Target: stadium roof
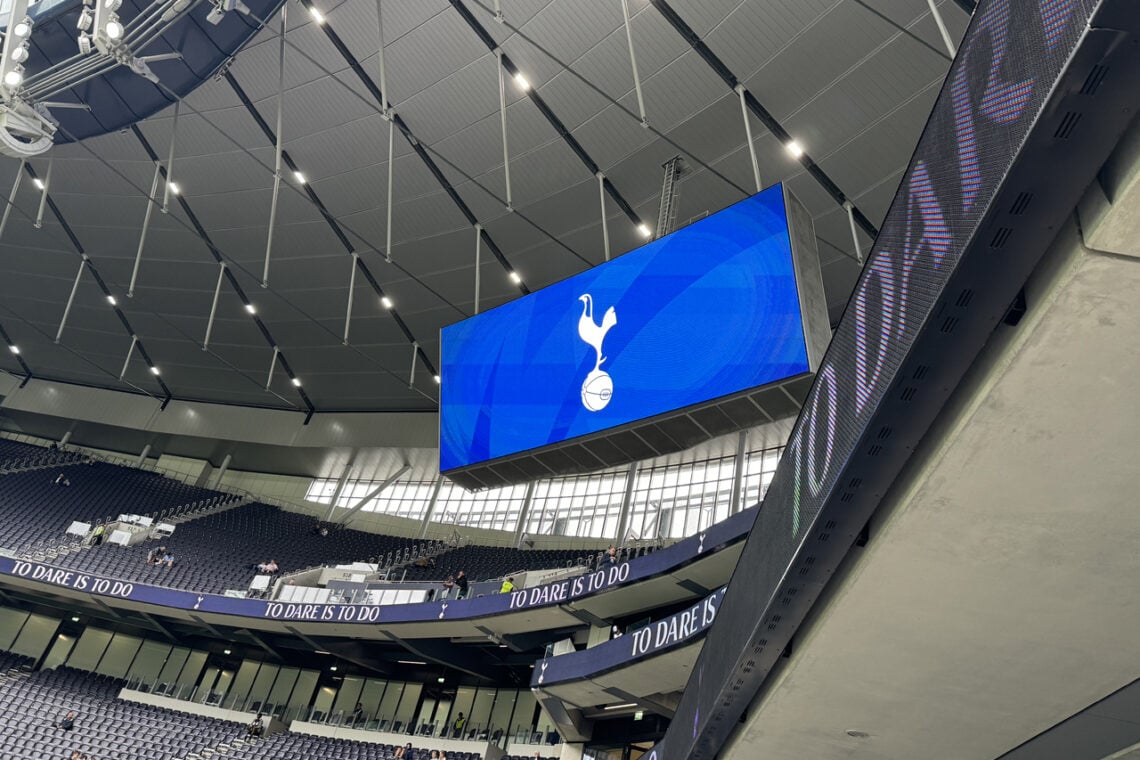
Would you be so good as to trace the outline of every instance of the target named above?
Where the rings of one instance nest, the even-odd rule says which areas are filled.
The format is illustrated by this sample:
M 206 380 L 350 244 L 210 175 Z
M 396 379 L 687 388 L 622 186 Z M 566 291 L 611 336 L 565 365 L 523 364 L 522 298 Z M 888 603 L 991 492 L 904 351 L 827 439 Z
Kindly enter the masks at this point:
M 473 313 L 476 235 L 470 218 L 483 227 L 480 308 L 488 308 L 603 261 L 597 166 L 609 182 L 605 213 L 614 256 L 643 242 L 634 219 L 656 227 L 663 162 L 679 154 L 686 162 L 677 223 L 729 204 L 756 189 L 733 76 L 747 89 L 758 168 L 764 184 L 785 180 L 813 213 L 831 316 L 838 319 L 858 271 L 845 199 L 854 205 L 864 251 L 887 208 L 951 60 L 925 0 L 630 0 L 631 29 L 648 128 L 642 125 L 620 0 L 389 0 L 385 2 L 287 3 L 282 136 L 299 175 L 285 164 L 267 288 L 261 288 L 273 187 L 281 22 L 274 17 L 219 75 L 184 98 L 174 141 L 173 177 L 181 192 L 166 214 L 152 213 L 133 296 L 127 298 L 157 158 L 165 165 L 175 131 L 173 106 L 127 130 L 57 147 L 27 163 L 37 178 L 50 177 L 50 204 L 37 230 L 41 194 L 25 172 L 0 243 L 0 324 L 21 353 L 0 355 L 0 369 L 42 377 L 184 399 L 307 410 L 435 410 L 439 328 Z M 391 263 L 387 261 L 388 122 L 376 94 L 382 85 L 397 116 L 392 179 Z M 512 211 L 507 210 L 496 46 L 503 54 Z M 938 4 L 955 40 L 968 20 L 956 2 Z M 207 351 L 202 348 L 220 271 L 219 256 L 233 280 L 222 283 Z M 54 341 L 81 263 L 80 250 L 89 257 L 59 341 Z M 19 170 L 17 159 L 3 159 L 0 178 L 5 195 Z M 350 333 L 343 340 L 354 257 L 358 253 Z M 378 7 L 382 8 L 385 79 L 380 78 Z M 788 151 L 781 129 L 807 152 L 798 160 Z M 422 352 L 409 388 L 414 339 Z M 510 74 L 518 71 L 532 88 L 525 92 Z M 318 8 L 323 24 L 304 9 Z

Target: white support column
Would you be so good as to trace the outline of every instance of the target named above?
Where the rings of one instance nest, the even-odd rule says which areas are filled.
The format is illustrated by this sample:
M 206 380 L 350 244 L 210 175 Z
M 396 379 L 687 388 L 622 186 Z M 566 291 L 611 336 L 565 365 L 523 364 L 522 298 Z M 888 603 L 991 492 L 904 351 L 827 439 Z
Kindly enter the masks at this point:
M 152 184 L 148 198 L 132 273 L 127 293 L 127 297 L 133 297 L 150 222 L 153 210 L 157 203 L 156 195 L 161 172 L 161 165 L 156 160 Z
M 0 238 L 2 236 L 7 224 L 12 209 L 14 205 L 25 169 L 26 160 L 21 159 L 13 183 L 6 206 L 0 219 Z
M 444 481 L 444 477 L 440 474 L 436 478 L 422 524 L 419 536 L 421 540 L 426 538 L 435 509 Z
M 42 229 L 43 218 L 46 207 L 51 184 L 54 164 L 54 153 L 49 160 L 49 165 L 44 180 L 42 180 L 43 184 L 40 201 L 34 225 L 36 229 Z
M 742 491 L 743 479 L 746 465 L 747 431 L 739 431 L 738 440 L 734 464 L 733 484 L 730 499 L 729 516 L 742 510 Z
M 286 29 L 288 3 L 281 7 L 281 29 L 279 35 L 279 48 L 278 53 L 279 67 L 276 126 L 275 161 L 274 179 L 261 287 L 267 288 L 280 189 L 282 174 L 283 150 L 283 112 Z
M 526 526 L 528 521 L 537 485 L 537 481 L 531 481 L 528 484 L 519 518 L 515 528 L 514 545 L 517 548 L 521 548 Z
M 279 348 L 275 345 L 273 348 L 272 358 L 267 377 L 266 388 L 267 392 L 270 388 L 279 354 Z
M 500 114 L 502 141 L 506 198 L 506 207 L 508 211 L 513 211 L 507 129 L 506 106 L 505 71 L 502 60 L 503 54 L 501 50 L 495 50 L 497 68 L 500 105 Z
M 66 446 L 69 442 L 71 438 L 73 430 L 68 429 L 60 440 L 58 444 L 61 448 Z
M 746 136 L 756 188 L 756 192 L 762 191 L 763 187 L 759 169 L 758 160 L 755 148 L 746 100 L 746 90 L 744 86 L 738 83 L 735 89 L 738 94 L 740 102 L 743 122 L 745 127 Z
M 161 210 L 164 214 L 168 213 L 169 201 L 171 194 L 173 190 L 174 180 L 173 170 L 176 146 L 176 141 L 180 112 L 181 100 L 175 101 L 175 108 L 173 118 L 171 139 L 166 167 L 166 181 L 164 189 L 163 202 Z
M 57 345 L 59 343 L 73 304 L 81 278 L 87 262 L 88 256 L 82 253 L 81 262 L 74 280 L 73 285 L 62 316 L 54 341 Z
M 474 289 L 474 314 L 479 314 L 480 306 L 481 264 L 481 236 L 482 228 L 481 224 L 477 223 L 474 227 L 475 231 L 475 256 Z
M 356 276 L 358 265 L 359 254 L 353 250 L 351 257 L 351 267 L 350 280 L 347 299 L 346 313 L 343 338 L 343 345 L 348 345 L 353 306 L 355 288 Z
M 136 468 L 141 468 L 145 462 L 148 456 L 151 449 L 151 444 L 147 443 L 144 447 L 137 460 L 135 464 Z
M 649 124 L 647 119 L 639 74 L 637 64 L 630 20 L 628 0 L 621 0 L 622 10 L 630 57 L 633 78 L 641 123 L 643 127 L 648 128 Z
M 232 454 L 227 453 L 224 458 L 221 465 L 218 469 L 213 486 L 216 490 L 220 486 L 225 475 L 232 460 Z
M 418 342 L 413 341 L 412 345 L 413 351 L 412 350 L 409 384 L 409 388 L 413 388 L 415 380 L 415 373 L 417 361 L 418 346 Z
M 596 175 L 599 186 L 599 194 L 601 214 L 601 222 L 603 234 L 604 256 L 605 261 L 610 261 L 610 243 L 608 231 L 608 224 L 606 214 L 605 196 L 606 196 L 604 183 L 605 175 L 599 171 Z
M 626 478 L 626 482 L 622 500 L 618 526 L 618 534 L 615 539 L 619 546 L 624 546 L 629 529 L 632 507 L 632 499 L 639 468 L 638 462 L 634 462 L 630 466 Z
M 854 205 L 849 201 L 845 201 L 843 207 L 847 214 L 854 250 L 856 262 L 863 264 L 863 254 L 858 235 L 857 227 L 854 216 Z
M 120 373 L 119 380 L 122 381 L 128 368 L 134 350 L 138 341 L 137 335 L 132 334 L 131 338 L 131 342 Z
M 927 0 L 932 15 L 951 59 L 956 58 L 957 50 L 950 35 L 939 10 L 936 4 L 935 0 Z
M 353 464 L 350 460 L 344 467 L 341 476 L 338 481 L 330 502 L 330 507 L 325 522 L 331 522 L 338 502 L 341 494 L 351 474 L 353 468 Z
M 387 262 L 392 262 L 392 227 L 393 203 L 394 157 L 394 135 L 395 127 L 394 114 L 389 111 L 388 116 L 389 125 L 388 146 L 387 204 L 386 215 L 386 237 L 385 258 Z
M 204 351 L 208 350 L 211 335 L 219 299 L 220 295 L 220 291 L 226 270 L 226 264 L 223 262 L 219 264 L 219 272 L 205 334 L 202 349 Z

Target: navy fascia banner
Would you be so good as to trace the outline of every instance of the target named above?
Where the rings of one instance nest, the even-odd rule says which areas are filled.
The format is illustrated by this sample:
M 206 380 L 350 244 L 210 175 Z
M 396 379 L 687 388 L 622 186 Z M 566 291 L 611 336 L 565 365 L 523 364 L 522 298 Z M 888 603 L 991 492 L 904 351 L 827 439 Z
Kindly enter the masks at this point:
M 976 11 L 874 247 L 814 381 L 721 606 L 665 738 L 646 755 L 646 760 L 714 758 L 738 720 L 783 644 L 769 638 L 769 629 L 801 618 L 827 579 L 800 563 L 806 541 L 827 533 L 846 511 L 840 496 L 860 488 L 845 470 L 869 434 L 869 426 L 959 264 L 1071 56 L 1077 48 L 1101 0 L 984 0 Z M 898 434 L 879 448 L 913 446 Z M 851 537 L 862 525 L 844 526 L 835 543 Z
M 36 562 L 0 557 L 0 580 L 7 576 L 92 594 L 110 599 L 126 600 L 176 609 L 270 620 L 372 624 L 385 624 L 472 619 L 558 604 L 614 589 L 674 570 L 743 537 L 754 522 L 757 507 L 739 513 L 671 546 L 629 561 L 607 566 L 579 576 L 514 592 L 467 599 L 390 605 L 312 604 L 278 602 L 190 592 L 102 577 Z
M 534 688 L 593 677 L 605 672 L 626 666 L 699 640 L 713 623 L 725 592 L 723 587 L 690 607 L 682 611 L 588 649 L 545 658 L 536 662 L 531 684 Z

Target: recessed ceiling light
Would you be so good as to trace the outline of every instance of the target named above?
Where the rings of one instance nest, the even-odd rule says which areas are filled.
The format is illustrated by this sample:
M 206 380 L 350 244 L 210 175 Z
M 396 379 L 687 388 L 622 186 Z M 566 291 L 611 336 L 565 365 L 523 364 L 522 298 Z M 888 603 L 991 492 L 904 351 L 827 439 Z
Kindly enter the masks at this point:
M 646 223 L 640 223 L 637 228 L 639 232 L 642 236 L 647 238 L 651 236 L 652 231 Z
M 319 24 L 325 24 L 325 17 L 321 13 L 316 7 L 310 6 L 309 12 L 313 19 Z
M 72 616 L 71 619 L 72 622 L 79 622 L 80 620 L 81 619 L 77 616 Z
M 110 305 L 115 306 L 117 305 L 117 301 L 115 297 L 112 295 L 107 295 L 107 300 Z
M 21 354 L 20 353 L 20 349 L 15 345 L 10 345 L 9 348 L 12 354 L 17 355 Z
M 246 303 L 244 306 L 246 311 L 251 315 L 256 314 L 256 309 L 254 305 L 250 303 Z
M 437 678 L 437 682 L 440 683 L 444 683 L 445 681 L 445 677 L 443 676 L 441 676 Z
M 512 270 L 509 274 L 509 277 L 512 282 L 516 284 L 521 284 L 522 280 L 521 276 L 516 272 Z
M 180 195 L 180 190 L 179 185 L 175 182 L 170 182 L 169 185 L 170 191 L 175 195 Z
M 383 296 L 381 299 L 381 303 L 384 308 L 389 309 L 393 309 L 393 303 L 391 299 L 387 296 Z
M 301 387 L 302 384 L 300 379 L 297 377 L 292 377 L 291 380 L 292 384 L 297 387 Z
M 432 376 L 434 381 L 437 385 L 441 383 L 441 379 L 440 375 L 437 374 Z
M 36 188 L 37 189 L 42 191 L 45 187 L 44 182 L 39 178 L 37 177 L 33 179 L 33 183 Z M 7 82 L 7 76 L 5 80 Z
M 329 669 L 330 671 L 334 671 L 334 672 L 338 670 L 338 668 L 336 665 L 332 665 Z
M 608 711 L 615 710 L 632 708 L 637 707 L 637 703 L 621 703 L 623 704 L 610 705 L 603 707 L 603 710 Z
M 150 369 L 151 373 L 156 376 L 159 376 L 160 374 L 159 368 L 156 366 L 151 366 Z
M 227 649 L 229 648 L 225 649 L 224 648 L 223 652 L 225 655 L 229 655 L 232 653 L 231 649 Z
M 519 87 L 525 91 L 530 89 L 531 87 L 530 83 L 522 73 L 517 73 L 514 78 Z
M 802 146 L 794 140 L 792 140 L 785 145 L 787 151 L 795 158 L 799 158 L 803 156 L 805 152 Z
M 306 179 L 303 173 L 299 171 L 295 171 L 294 176 L 297 182 L 301 184 L 306 184 Z

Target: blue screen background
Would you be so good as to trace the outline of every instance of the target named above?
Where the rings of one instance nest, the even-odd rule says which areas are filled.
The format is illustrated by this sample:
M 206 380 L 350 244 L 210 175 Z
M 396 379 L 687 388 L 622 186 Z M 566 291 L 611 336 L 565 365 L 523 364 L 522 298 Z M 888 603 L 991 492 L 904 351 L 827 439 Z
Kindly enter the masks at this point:
M 776 186 L 602 265 L 444 329 L 441 338 L 440 469 L 446 471 L 583 436 L 807 372 L 808 362 L 781 186 Z M 597 361 L 595 350 L 578 336 L 583 293 L 593 296 L 595 324 L 612 305 L 618 320 L 605 336 L 601 369 L 612 378 L 613 395 L 605 409 L 590 412 L 583 404 L 580 388 Z

